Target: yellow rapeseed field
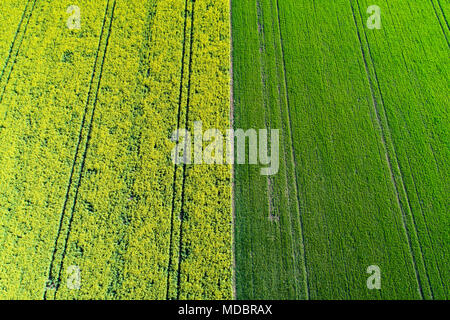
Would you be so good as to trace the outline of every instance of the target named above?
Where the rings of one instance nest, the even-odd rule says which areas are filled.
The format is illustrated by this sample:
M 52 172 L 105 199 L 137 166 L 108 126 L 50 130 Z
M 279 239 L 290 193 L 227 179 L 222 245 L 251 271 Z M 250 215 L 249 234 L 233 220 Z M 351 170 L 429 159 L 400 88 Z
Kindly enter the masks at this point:
M 77 1 L 81 16 L 80 28 L 68 29 L 68 1 L 6 1 L 6 12 L 0 12 L 0 22 L 9 25 L 0 31 L 1 61 L 11 73 L 9 79 L 2 76 L 0 94 L 4 91 L 0 105 L 0 269 L 0 298 L 65 299 L 227 299 L 232 297 L 232 258 L 231 167 L 222 165 L 174 166 L 170 152 L 175 145 L 170 136 L 178 128 L 192 129 L 194 121 L 202 121 L 204 129 L 217 128 L 225 131 L 229 127 L 230 31 L 229 0 L 123 0 Z M 13 59 L 8 59 L 10 47 Z

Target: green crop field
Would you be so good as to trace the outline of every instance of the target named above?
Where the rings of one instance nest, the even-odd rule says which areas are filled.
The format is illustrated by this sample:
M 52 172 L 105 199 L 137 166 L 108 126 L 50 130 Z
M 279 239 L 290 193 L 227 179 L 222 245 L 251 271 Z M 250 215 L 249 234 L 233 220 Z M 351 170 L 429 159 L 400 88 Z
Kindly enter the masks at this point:
M 449 129 L 450 57 L 450 2 L 446 0 L 169 0 L 1 0 L 0 13 L 0 299 L 143 299 L 158 300 L 221 299 L 450 299 L 449 245 L 450 143 Z M 263 131 L 269 128 L 270 165 L 278 164 L 263 175 L 269 156 L 264 156 Z M 253 154 L 252 129 L 260 149 Z M 239 157 L 249 151 L 247 160 Z
M 235 240 L 237 299 L 449 299 L 450 272 L 446 264 L 449 258 L 448 213 L 449 175 L 449 106 L 448 101 L 450 68 L 447 19 L 450 4 L 445 1 L 377 1 L 381 11 L 381 29 L 366 28 L 370 1 L 232 0 L 235 127 L 244 129 L 264 127 L 277 128 L 282 132 L 279 173 L 272 177 L 261 176 L 257 167 L 235 166 L 236 229 Z M 382 290 L 367 290 L 367 268 L 372 265 L 380 266 Z

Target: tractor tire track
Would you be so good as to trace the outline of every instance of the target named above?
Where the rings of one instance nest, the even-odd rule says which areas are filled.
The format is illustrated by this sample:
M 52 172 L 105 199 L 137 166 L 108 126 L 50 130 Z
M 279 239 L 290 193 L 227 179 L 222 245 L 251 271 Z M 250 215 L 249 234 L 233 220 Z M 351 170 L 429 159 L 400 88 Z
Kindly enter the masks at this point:
M 297 281 L 298 275 L 302 273 L 302 270 L 298 270 L 298 251 L 295 247 L 296 238 L 292 227 L 293 221 L 291 210 L 287 210 L 287 217 L 288 222 L 286 226 L 290 239 L 290 245 L 283 244 L 283 223 L 281 215 L 272 214 L 275 210 L 274 201 L 274 193 L 272 181 L 270 175 L 267 178 L 267 193 L 269 220 L 277 224 L 277 230 L 279 237 L 279 246 L 280 250 L 290 247 L 290 254 L 292 258 L 293 273 L 289 278 L 294 279 L 293 284 L 296 297 L 301 297 L 301 290 Z M 269 91 L 267 81 L 268 67 L 265 56 L 267 53 L 265 35 L 264 10 L 259 0 L 257 0 L 257 7 L 258 31 L 260 42 L 260 53 L 261 77 L 263 92 L 265 123 L 267 128 L 272 128 L 271 113 L 266 111 L 270 110 Z M 283 158 L 285 166 L 285 174 L 284 181 L 286 189 L 286 198 L 287 208 L 291 207 L 288 188 L 289 182 L 288 177 L 289 173 L 287 160 L 288 156 L 285 149 L 285 145 L 283 142 Z M 281 79 L 279 73 L 279 68 L 277 68 L 277 76 L 278 96 L 277 101 L 280 108 L 280 115 L 283 114 L 281 107 L 283 103 L 281 98 L 280 83 Z M 285 262 L 281 254 L 279 263 L 282 265 L 284 270 L 289 270 L 289 266 Z M 274 50 L 278 50 L 275 36 L 272 43 Z M 278 31 L 273 23 L 271 32 L 278 35 Z M 276 11 L 271 0 L 271 13 Z M 278 56 L 275 55 L 276 64 L 280 66 Z M 296 206 L 298 209 L 298 202 Z
M 180 231 L 179 242 L 179 249 L 177 275 L 177 300 L 180 300 L 181 279 L 182 245 L 183 243 L 183 223 L 186 219 L 186 213 L 184 207 L 185 203 L 185 194 L 186 172 L 187 165 L 184 162 L 183 167 L 182 191 L 181 198 Z M 186 128 L 188 127 L 189 115 L 190 99 L 191 87 L 193 51 L 194 34 L 195 16 L 195 0 L 192 3 L 191 20 L 190 41 L 189 56 L 188 73 L 187 96 L 186 109 L 186 113 L 185 122 Z M 185 139 L 185 144 L 187 144 L 187 139 Z
M 369 55 L 367 56 L 365 52 L 362 37 L 360 33 L 354 6 L 351 0 L 349 1 L 352 12 L 356 31 L 360 46 L 361 53 L 372 98 L 372 103 L 376 117 L 377 124 L 381 130 L 381 140 L 385 155 L 388 168 L 395 193 L 397 204 L 402 214 L 402 223 L 407 239 L 419 292 L 421 299 L 424 299 L 424 290 L 422 281 L 426 281 L 430 284 L 429 276 L 425 271 L 425 280 L 422 279 L 419 269 L 417 259 L 424 266 L 423 252 L 420 243 L 418 243 L 421 255 L 417 258 L 413 248 L 413 242 L 412 235 L 417 235 L 417 228 L 416 223 L 412 214 L 410 200 L 406 191 L 403 176 L 399 164 L 398 155 L 392 142 L 391 144 L 394 158 L 389 154 L 388 139 L 390 136 L 390 131 L 389 127 L 385 127 L 382 120 L 377 99 L 376 89 L 380 96 L 381 106 L 385 115 L 386 115 L 385 105 L 380 85 L 373 60 L 367 35 L 364 28 L 363 29 L 366 43 Z M 400 182 L 398 183 L 395 177 L 393 166 L 394 159 L 396 168 L 400 174 Z M 407 208 L 406 213 L 401 198 L 401 190 L 405 197 L 407 202 Z M 411 218 L 414 230 L 409 230 L 407 219 L 407 213 L 409 213 L 409 218 Z M 373 80 L 370 74 L 369 63 L 369 59 L 374 71 L 375 80 Z M 358 0 L 357 3 L 361 20 L 363 21 Z
M 432 288 L 425 261 L 422 245 L 419 240 L 418 234 L 418 230 L 416 221 L 414 217 L 410 199 L 409 198 L 406 186 L 398 157 L 395 146 L 393 142 L 391 137 L 392 135 L 389 126 L 385 104 L 378 76 L 373 59 L 369 41 L 367 35 L 366 31 L 367 30 L 363 29 L 370 59 L 371 64 L 373 68 L 375 78 L 377 87 L 379 93 L 385 119 L 386 125 L 387 136 L 392 146 L 392 151 L 395 157 L 395 164 L 400 175 L 400 184 L 404 194 L 407 201 L 409 211 L 409 215 L 412 222 L 413 234 L 417 240 L 417 244 L 420 251 L 420 255 L 419 260 L 424 267 L 425 275 L 427 281 L 432 299 L 434 297 L 433 288 Z M 358 7 L 360 13 L 361 21 L 362 17 L 361 10 L 359 5 L 359 1 L 357 1 Z M 422 206 L 420 206 L 422 215 L 426 222 L 423 212 Z M 381 122 L 380 127 L 383 133 L 385 132 Z M 415 193 L 419 200 L 420 198 L 419 193 Z M 406 67 L 406 61 L 402 53 L 405 65 Z M 414 184 L 415 185 L 414 176 L 412 176 Z M 428 230 L 426 223 L 425 224 L 425 228 Z M 376 109 L 377 111 L 377 106 L 373 105 Z M 412 167 L 409 165 L 410 169 Z M 391 165 L 391 162 L 388 163 Z M 386 136 L 385 141 L 386 143 Z M 409 163 L 409 157 L 408 160 Z M 406 218 L 406 212 L 405 215 Z
M 257 24 L 257 28 L 259 47 L 259 61 L 260 69 L 259 71 L 261 83 L 261 91 L 264 114 L 264 122 L 265 128 L 271 128 L 271 119 L 269 109 L 270 103 L 267 94 L 268 89 L 267 80 L 267 66 L 265 62 L 266 49 L 265 36 L 265 28 L 263 15 L 264 15 L 260 0 L 256 0 Z M 273 193 L 272 182 L 270 176 L 266 177 L 267 206 L 268 214 L 267 218 L 272 222 L 277 221 L 276 225 L 274 227 L 278 233 L 279 237 L 278 245 L 280 249 L 284 246 L 281 245 L 282 233 L 281 223 L 279 223 L 279 215 L 278 217 L 273 214 L 274 210 L 273 201 Z M 283 269 L 287 269 L 283 262 L 281 254 L 279 264 L 283 265 Z M 267 149 L 271 149 L 269 145 Z M 296 283 L 294 285 L 296 289 Z
M 37 0 L 34 0 L 31 8 L 28 14 L 27 13 L 29 5 L 32 0 L 28 0 L 14 37 L 6 60 L 4 66 L 0 75 L 0 83 L 1 85 L 5 74 L 9 68 L 9 71 L 7 77 L 3 85 L 2 92 L 0 96 L 0 103 L 2 102 L 6 90 L 7 84 L 8 84 L 20 51 L 30 20 L 36 4 Z M 24 26 L 22 34 L 16 46 L 16 43 L 18 36 L 20 33 L 23 22 L 26 16 L 27 16 L 26 22 Z M 13 55 L 14 57 L 11 63 L 10 62 Z M 13 54 L 14 50 L 16 52 Z
M 450 32 L 450 27 L 446 16 L 441 4 L 440 0 L 437 0 L 438 6 L 439 6 L 442 13 L 443 17 L 448 29 L 449 29 Z
M 310 300 L 310 289 L 308 277 L 309 273 L 305 248 L 304 225 L 302 215 L 302 211 L 300 207 L 300 196 L 298 186 L 298 177 L 296 167 L 296 157 L 293 138 L 292 121 L 291 113 L 291 109 L 288 86 L 286 64 L 284 44 L 282 35 L 279 0 L 276 0 L 276 4 L 277 18 L 281 51 L 282 63 L 283 76 L 285 91 L 286 108 L 287 110 L 289 131 L 290 135 L 291 149 L 291 160 L 293 167 L 295 178 L 295 190 L 297 202 L 298 218 L 300 228 L 301 238 L 301 248 L 302 248 L 300 253 L 303 259 L 303 263 L 302 265 L 304 276 L 304 284 L 305 290 L 306 300 Z
M 446 33 L 443 25 L 439 17 L 438 12 L 435 5 L 433 0 L 430 0 L 431 3 L 435 14 L 436 18 L 437 19 L 443 34 L 446 40 L 448 46 L 450 49 L 450 45 L 449 40 Z M 448 29 L 450 29 L 444 13 L 444 12 L 440 3 L 439 0 L 438 0 L 438 4 L 442 13 L 443 18 L 446 24 Z
M 181 73 L 179 93 L 178 101 L 177 124 L 176 131 L 177 129 L 177 136 L 179 135 L 181 116 L 182 103 L 184 82 L 185 64 L 186 43 L 188 10 L 188 0 L 185 0 L 185 8 L 183 32 L 183 43 L 181 63 Z M 167 274 L 166 296 L 166 300 L 170 299 L 169 298 L 170 290 L 170 271 L 172 267 L 173 241 L 174 223 L 175 213 L 174 215 L 175 207 L 176 192 L 177 170 L 177 164 L 174 164 L 174 171 L 172 189 L 173 195 L 172 199 L 171 218 L 171 224 L 169 246 L 169 250 Z M 178 155 L 178 143 L 176 149 L 176 155 Z
M 116 4 L 116 0 L 113 1 L 112 9 L 109 26 L 107 37 L 100 68 L 98 82 L 96 88 L 95 98 L 93 102 L 92 112 L 89 124 L 85 146 L 84 152 L 82 158 L 80 168 L 80 172 L 75 190 L 75 194 L 71 211 L 71 215 L 69 221 L 68 229 L 65 240 L 63 253 L 62 255 L 61 266 L 59 270 L 57 283 L 59 284 L 61 280 L 61 271 L 63 270 L 63 266 L 65 254 L 67 250 L 67 246 L 73 220 L 75 208 L 77 203 L 79 189 L 83 175 L 86 158 L 92 133 L 93 121 L 95 116 L 95 112 L 97 104 L 98 98 L 102 77 L 104 64 L 106 57 L 109 41 L 112 29 L 115 8 Z
M 2 71 L 0 75 L 0 84 L 3 77 L 5 70 L 8 65 L 10 59 L 15 46 L 15 43 L 19 34 L 20 29 L 26 14 L 31 0 L 28 0 L 23 13 L 20 20 L 16 31 L 12 42 L 9 50 L 8 55 L 5 61 Z
M 416 179 L 411 165 L 410 157 L 406 156 L 406 158 L 415 194 L 417 198 L 420 210 L 421 215 L 423 220 L 423 223 L 430 245 L 432 245 L 432 238 L 431 233 L 428 226 L 424 208 L 422 198 L 417 187 Z M 436 264 L 436 268 L 438 272 L 438 276 L 443 289 L 445 288 L 445 286 L 438 263 L 437 264 L 438 259 L 435 254 L 436 250 L 432 250 L 432 254 Z M 431 142 L 427 145 L 429 145 L 437 171 L 440 172 L 439 165 L 433 148 Z M 403 62 L 409 73 L 409 69 L 407 66 L 407 62 L 403 53 L 402 54 Z M 406 126 L 407 132 L 411 138 L 412 134 L 408 126 Z M 421 116 L 421 121 L 424 127 L 428 128 L 425 122 Z M 430 282 L 430 289 L 434 297 L 433 289 Z M 406 117 L 403 115 L 402 117 L 404 122 L 406 123 Z M 426 263 L 424 266 L 428 274 L 428 269 Z M 423 257 L 426 257 L 423 253 L 422 247 L 420 247 Z M 405 185 L 405 193 L 409 190 Z M 417 238 L 419 239 L 418 233 Z
M 84 134 L 86 121 L 88 117 L 88 113 L 91 102 L 91 96 L 93 91 L 95 76 L 97 73 L 97 66 L 99 61 L 102 44 L 105 32 L 105 28 L 108 17 L 108 12 L 110 8 L 110 1 L 108 0 L 102 25 L 101 33 L 99 38 L 99 42 L 95 59 L 86 102 L 85 109 L 82 120 L 72 168 L 71 171 L 62 210 L 57 234 L 48 273 L 47 283 L 54 287 L 57 291 L 59 287 L 61 279 L 61 273 L 63 266 L 63 262 L 67 248 L 67 244 L 73 219 L 74 210 L 77 202 L 78 191 L 81 181 L 92 129 L 92 123 L 94 118 L 104 64 L 113 22 L 114 12 L 116 0 L 112 0 L 113 1 L 109 27 L 105 46 L 103 50 L 103 55 L 99 71 L 98 81 L 95 85 L 95 94 L 92 107 L 92 112 L 88 124 L 86 140 L 84 146 L 84 151 L 80 160 L 81 161 L 78 179 L 73 191 L 75 192 L 72 205 L 62 251 L 59 272 L 53 272 L 59 243 L 62 236 L 62 231 L 64 223 L 66 219 L 67 207 L 75 176 L 75 168 L 77 164 L 77 160 L 79 156 Z M 44 300 L 47 300 L 47 294 L 48 284 L 44 292 Z
M 233 294 L 232 299 L 237 299 L 236 280 L 236 233 L 235 235 L 236 227 L 236 220 L 235 197 L 236 199 L 235 190 L 235 171 L 234 161 L 232 161 L 231 168 L 231 202 L 232 224 L 232 286 Z M 234 82 L 233 49 L 233 42 L 232 19 L 233 13 L 232 4 L 232 0 L 229 0 L 230 20 L 229 29 L 230 27 L 230 94 L 230 115 L 229 119 L 230 123 L 230 129 L 234 129 Z M 230 156 L 234 157 L 234 153 Z M 234 142 L 234 136 L 233 139 Z

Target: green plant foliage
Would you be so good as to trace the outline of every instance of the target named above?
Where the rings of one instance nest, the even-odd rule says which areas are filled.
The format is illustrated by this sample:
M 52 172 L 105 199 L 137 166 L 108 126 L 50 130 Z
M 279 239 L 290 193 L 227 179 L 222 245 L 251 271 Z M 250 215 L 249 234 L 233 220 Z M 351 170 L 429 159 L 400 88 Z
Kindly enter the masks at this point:
M 382 1 L 378 3 L 382 10 L 382 28 L 373 30 L 366 28 L 368 1 L 232 0 L 235 121 L 236 128 L 278 127 L 284 140 L 280 149 L 280 173 L 270 178 L 260 176 L 257 168 L 236 165 L 236 274 L 237 298 L 245 299 L 411 299 L 448 297 L 449 274 L 445 264 L 449 253 L 445 201 L 448 190 L 448 102 L 448 43 L 445 38 L 445 15 L 438 5 L 439 1 L 421 2 Z M 382 276 L 382 290 L 370 290 L 366 287 L 367 269 L 371 265 L 379 265 Z

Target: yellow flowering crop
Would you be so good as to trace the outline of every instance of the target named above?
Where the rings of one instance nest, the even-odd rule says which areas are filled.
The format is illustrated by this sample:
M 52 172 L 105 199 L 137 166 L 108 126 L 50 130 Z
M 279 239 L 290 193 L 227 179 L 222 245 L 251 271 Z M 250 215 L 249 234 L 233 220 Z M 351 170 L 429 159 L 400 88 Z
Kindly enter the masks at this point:
M 43 1 L 37 0 L 10 78 L 5 84 L 5 93 L 0 105 L 0 283 L 0 298 L 63 299 L 117 299 L 232 298 L 231 168 L 227 166 L 174 166 L 170 153 L 175 144 L 170 138 L 176 128 L 191 128 L 193 121 L 203 121 L 204 127 L 224 129 L 229 128 L 229 2 L 209 0 L 126 0 L 76 1 L 81 13 L 81 28 L 70 30 L 66 22 L 70 15 L 66 10 L 71 3 L 64 1 Z M 10 9 L 11 30 L 0 30 L 1 49 L 10 46 L 26 4 L 18 5 L 19 1 L 8 1 Z M 2 12 L 0 21 L 8 18 Z

